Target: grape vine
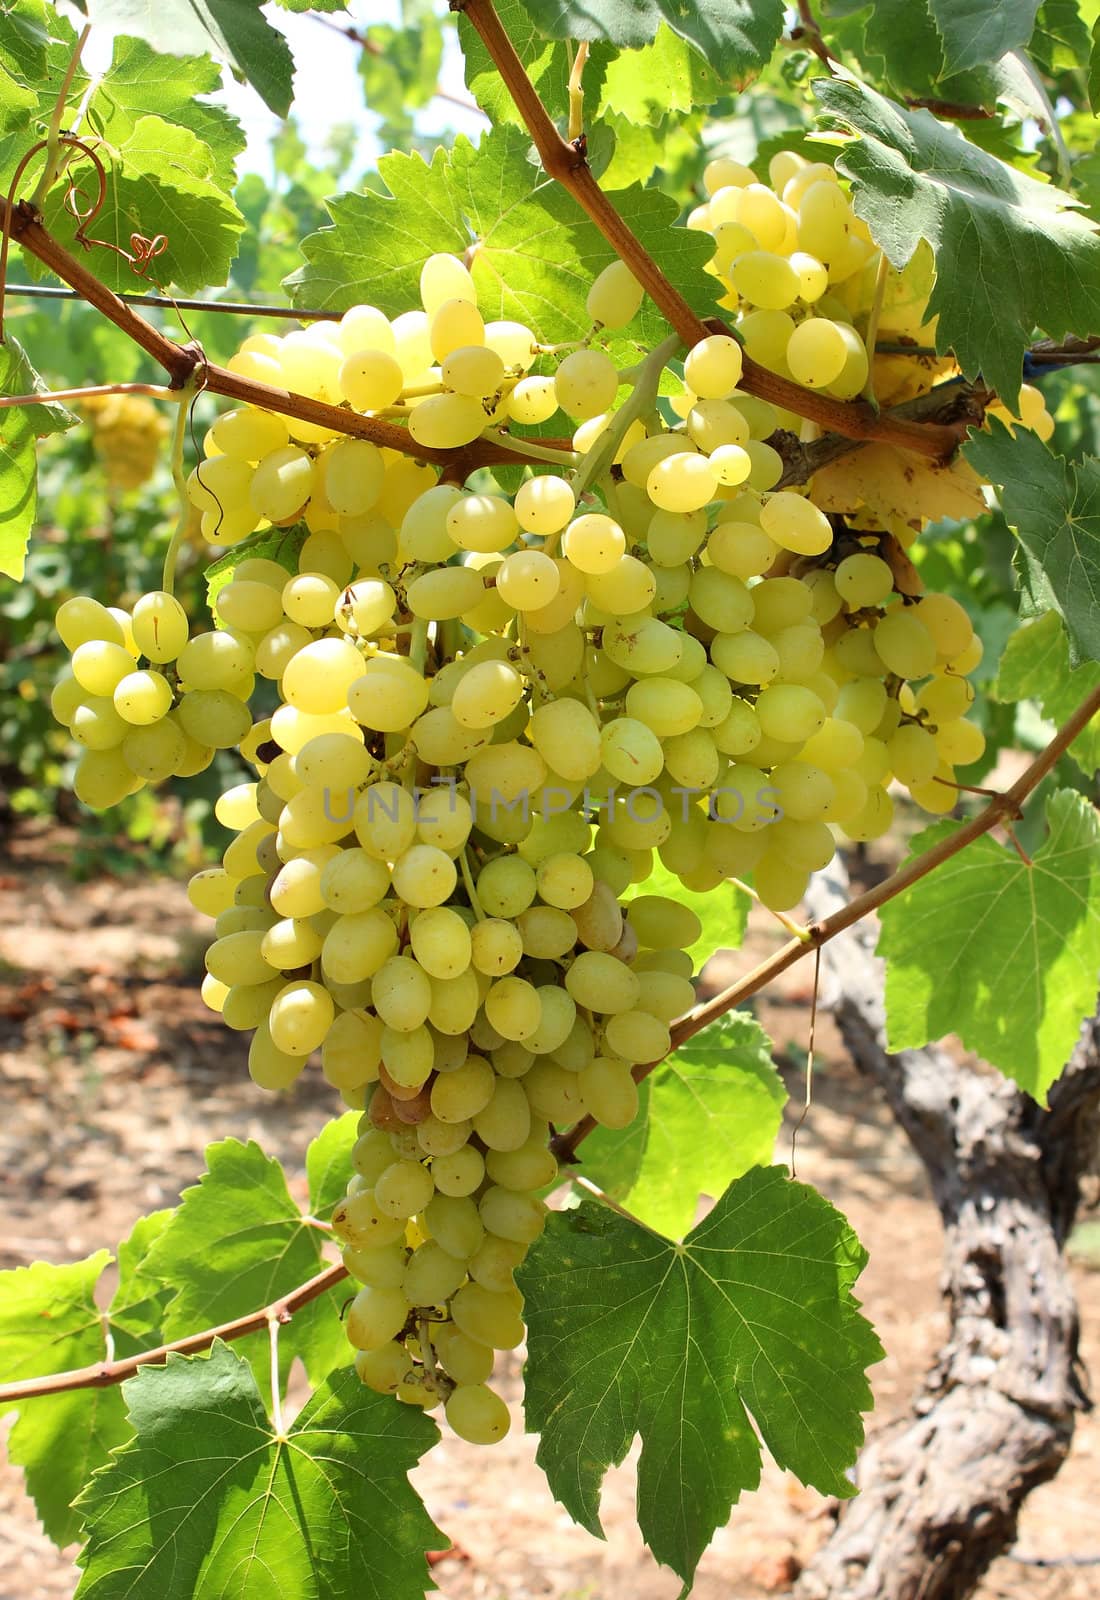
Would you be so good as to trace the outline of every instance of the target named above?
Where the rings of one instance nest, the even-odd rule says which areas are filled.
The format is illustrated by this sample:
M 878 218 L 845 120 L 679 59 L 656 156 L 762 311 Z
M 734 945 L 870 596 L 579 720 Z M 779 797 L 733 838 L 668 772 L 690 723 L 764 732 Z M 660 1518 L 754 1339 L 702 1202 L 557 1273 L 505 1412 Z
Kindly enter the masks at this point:
M 95 812 L 203 773 L 226 751 L 240 773 L 213 808 L 232 842 L 188 883 L 190 903 L 213 923 L 201 998 L 230 1030 L 248 1036 L 248 1070 L 258 1090 L 286 1094 L 312 1062 L 352 1118 L 318 1226 L 340 1259 L 304 1252 L 309 1275 L 241 1314 L 127 1354 L 0 1385 L 5 1405 L 116 1383 L 184 1382 L 180 1360 L 208 1351 L 229 1386 L 243 1379 L 221 1346 L 267 1329 L 274 1444 L 285 1445 L 280 1337 L 311 1339 L 339 1284 L 351 1376 L 327 1359 L 312 1406 L 372 1407 L 412 1450 L 418 1412 L 435 1412 L 472 1445 L 503 1440 L 511 1413 L 492 1381 L 498 1355 L 532 1341 L 532 1399 L 554 1492 L 590 1527 L 603 1468 L 671 1424 L 641 1380 L 590 1398 L 596 1444 L 573 1439 L 544 1352 L 571 1335 L 551 1253 L 681 1332 L 663 1277 L 644 1280 L 646 1238 L 682 1263 L 687 1307 L 726 1282 L 747 1221 L 776 1233 L 774 1279 L 746 1280 L 727 1372 L 697 1378 L 720 1484 L 712 1506 L 664 1525 L 639 1501 L 643 1533 L 686 1582 L 760 1453 L 745 1407 L 780 1465 L 840 1497 L 860 1441 L 876 1344 L 851 1295 L 861 1250 L 826 1202 L 775 1173 L 735 1172 L 711 1219 L 674 1246 L 586 1177 L 596 1209 L 559 1207 L 589 1136 L 597 1174 L 646 1118 L 652 1079 L 670 1055 L 845 928 L 903 896 L 996 827 L 1015 868 L 1038 870 L 1018 832 L 1025 802 L 1100 716 L 1094 682 L 1003 793 L 967 781 L 987 757 L 982 638 L 958 596 L 925 580 L 930 527 L 1026 494 L 1003 463 L 1046 449 L 1057 425 L 1038 386 L 994 389 L 943 333 L 958 316 L 928 234 L 909 250 L 863 195 L 859 110 L 837 110 L 831 143 L 775 139 L 750 161 L 718 151 L 699 163 L 694 203 L 670 237 L 694 235 L 708 298 L 681 286 L 590 159 L 584 108 L 591 56 L 568 53 L 568 94 L 552 107 L 515 18 L 487 0 L 450 0 L 498 76 L 542 162 L 533 206 L 556 184 L 575 207 L 587 254 L 568 282 L 570 327 L 548 294 L 543 321 L 499 289 L 492 240 L 423 239 L 375 305 L 334 286 L 292 332 L 249 332 L 224 363 L 168 337 L 62 243 L 67 204 L 78 244 L 109 197 L 110 141 L 67 128 L 70 101 L 98 93 L 80 65 L 87 28 L 59 66 L 47 137 L 14 164 L 3 235 L 94 307 L 167 373 L 170 387 L 120 383 L 39 393 L 11 378 L 8 411 L 21 419 L 60 397 L 77 399 L 114 488 L 144 484 L 168 433 L 179 508 L 159 588 L 66 598 L 55 626 L 69 657 L 49 704 L 79 752 L 71 788 Z M 697 910 L 731 886 L 781 923 L 790 941 L 711 999 L 698 1000 L 696 948 L 712 931 Z M 820 923 L 797 920 L 811 879 L 842 849 L 884 839 L 903 810 L 936 825 L 900 868 Z M 1099 565 L 1092 546 L 1063 558 L 1078 518 L 1073 465 L 1046 574 L 1025 563 L 1025 587 L 1063 617 L 1070 650 L 1087 657 L 1100 629 L 1078 600 Z M 1086 906 L 1064 1020 L 1079 1025 L 1097 943 L 1095 819 L 1080 795 L 1055 797 L 1077 833 L 1049 874 Z M 770 1295 L 809 1306 L 822 1335 L 791 1334 L 790 1371 L 771 1360 Z M 797 34 L 828 75 L 843 57 L 804 6 Z M 179 565 L 207 568 L 209 617 L 176 598 Z M 718 51 L 731 74 L 761 71 L 776 39 L 756 59 L 735 29 Z M 1036 328 L 1088 359 L 1092 328 L 1056 326 L 1036 310 Z M 804 1439 L 793 1419 L 806 1394 L 820 1395 L 824 1444 Z M 597 10 L 593 39 L 628 53 L 630 25 Z M 89 160 L 99 201 L 79 211 L 69 173 Z M 942 823 L 971 792 L 989 803 L 957 825 Z M 151 268 L 155 244 L 136 232 L 127 260 Z M 914 93 L 905 101 L 951 115 L 954 101 Z M 803 1240 L 826 1239 L 801 1284 Z M 949 184 L 954 168 L 930 161 L 922 181 Z M 444 162 L 430 169 L 441 196 L 455 176 Z M 132 1442 L 92 1482 L 104 1491 Z

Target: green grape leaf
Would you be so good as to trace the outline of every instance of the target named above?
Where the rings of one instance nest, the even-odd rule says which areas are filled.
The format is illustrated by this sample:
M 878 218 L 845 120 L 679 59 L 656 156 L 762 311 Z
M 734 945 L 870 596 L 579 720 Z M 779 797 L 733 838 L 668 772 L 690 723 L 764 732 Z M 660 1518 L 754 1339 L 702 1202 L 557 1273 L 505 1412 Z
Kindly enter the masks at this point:
M 704 892 L 691 891 L 683 886 L 678 878 L 658 862 L 648 878 L 642 883 L 630 886 L 623 897 L 625 904 L 640 894 L 657 894 L 673 899 L 695 911 L 702 925 L 700 937 L 687 949 L 698 966 L 702 966 L 718 951 L 739 948 L 746 931 L 750 898 L 746 893 L 727 881 L 714 889 Z
M 78 420 L 57 403 L 0 408 L 0 574 L 19 580 L 23 578 L 26 553 L 37 510 L 37 466 L 36 437 L 70 427 Z M 20 395 L 44 391 L 44 386 L 30 365 L 18 342 L 10 336 L 0 348 L 0 395 Z
M 937 348 L 954 350 L 965 373 L 972 378 L 980 373 L 1011 407 L 1018 396 L 1022 354 L 1037 324 L 1057 339 L 1082 327 L 1100 326 L 1100 240 L 1092 225 L 1075 211 L 1076 199 L 1002 163 L 923 111 L 908 111 L 856 81 L 818 78 L 812 87 L 823 109 L 860 136 L 837 157 L 837 168 L 853 182 L 853 205 L 895 268 L 906 266 L 923 237 L 936 253 L 937 276 L 928 308 L 929 319 L 938 315 Z
M 1066 721 L 1087 695 L 1100 686 L 1100 662 L 1086 662 L 1074 669 L 1070 665 L 1068 640 L 1060 616 L 1052 611 L 1017 628 L 1010 637 L 1002 659 L 993 692 L 998 699 L 1011 702 L 1027 698 L 1038 702 L 1045 718 L 1056 726 Z M 1092 776 L 1100 767 L 1100 716 L 1098 712 L 1069 747 L 1069 752 L 1087 776 Z
M 522 0 L 497 0 L 495 11 L 549 115 L 556 120 L 567 117 L 569 101 L 570 52 L 565 41 L 548 39 L 536 26 Z M 465 61 L 465 83 L 477 102 L 496 125 L 508 123 L 523 127 L 522 117 L 479 35 L 461 11 L 458 16 L 458 31 Z M 583 77 L 586 122 L 596 116 L 605 65 L 615 54 L 607 44 L 594 43 L 590 50 Z
M 139 1219 L 128 1238 L 120 1244 L 118 1252 L 119 1282 L 108 1313 L 117 1358 L 125 1358 L 164 1342 L 162 1334 L 164 1312 L 174 1290 L 149 1268 L 148 1259 L 153 1243 L 164 1231 L 174 1214 L 171 1209 L 163 1209 Z
M 282 9 L 292 13 L 317 12 L 330 13 L 340 11 L 346 11 L 348 7 L 348 0 L 275 0 L 276 4 Z
M 972 436 L 964 452 L 971 465 L 998 487 L 1004 516 L 1017 533 L 1023 556 L 1022 581 L 1026 613 L 1041 615 L 1053 607 L 1065 621 L 1073 664 L 1080 658 L 1100 659 L 1100 461 L 1087 457 L 1076 463 L 1057 456 L 1031 432 L 1018 427 L 1014 436 L 996 422 L 990 432 Z
M 351 1111 L 330 1120 L 308 1146 L 306 1154 L 306 1170 L 309 1184 L 310 1206 L 314 1216 L 324 1219 L 337 1203 L 344 1198 L 348 1181 L 352 1174 L 351 1153 L 358 1136 L 359 1112 Z
M 760 1436 L 777 1463 L 827 1494 L 848 1498 L 855 1491 L 846 1474 L 864 1437 L 860 1413 L 872 1404 L 864 1367 L 881 1358 L 880 1346 L 851 1292 L 867 1257 L 845 1219 L 812 1189 L 789 1180 L 784 1168 L 755 1168 L 729 1186 L 708 1216 L 678 1246 L 594 1201 L 553 1216 L 517 1276 L 526 1299 L 529 1334 L 525 1376 L 527 1429 L 542 1433 L 537 1456 L 555 1495 L 580 1524 L 599 1535 L 599 1489 L 606 1469 L 623 1461 L 636 1432 L 642 1436 L 637 1499 L 639 1527 L 654 1555 L 680 1575 L 686 1596 L 701 1553 L 742 1492 L 760 1481 Z
M 128 256 L 133 253 L 132 235 L 139 234 L 150 240 L 162 234 L 167 246 L 151 262 L 151 275 L 158 284 L 175 283 L 187 294 L 226 281 L 244 222 L 236 206 L 217 181 L 218 160 L 203 138 L 187 128 L 153 115 L 141 115 L 132 124 L 125 140 L 114 148 L 109 162 L 104 203 L 89 226 L 90 237 L 114 247 L 97 255 L 97 274 L 114 289 L 132 289 L 136 280 Z M 47 226 L 67 248 L 77 249 L 77 222 L 65 204 L 65 187 L 52 190 L 44 210 Z
M 99 31 L 140 37 L 160 53 L 179 56 L 209 55 L 230 66 L 235 75 L 248 81 L 275 114 L 286 117 L 292 102 L 293 60 L 285 37 L 270 25 L 260 9 L 260 0 L 87 0 L 88 17 Z
M 889 1049 L 919 1047 L 950 1032 L 1005 1073 L 1042 1104 L 1072 1051 L 1083 1017 L 1094 1011 L 1100 960 L 1100 818 L 1078 793 L 1062 789 L 1049 798 L 1046 811 L 1049 833 L 1029 866 L 1012 847 L 983 836 L 883 906 L 878 952 L 886 961 L 886 1002 Z M 951 835 L 959 825 L 946 822 L 923 832 L 913 843 L 917 855 Z
M 945 76 L 997 61 L 1009 51 L 1027 44 L 1034 28 L 1040 0 L 929 0 L 931 13 L 944 44 Z
M 681 1237 L 693 1224 L 700 1195 L 716 1196 L 751 1167 L 770 1164 L 787 1094 L 771 1056 L 771 1041 L 751 1015 L 736 1011 L 721 1018 L 683 1045 L 652 1074 L 647 1140 L 639 1175 L 629 1191 L 629 1207 L 642 1221 L 668 1237 Z
M 87 1530 L 78 1600 L 113 1600 L 125 1594 L 157 1595 L 162 1600 L 214 1600 L 273 1591 L 302 1600 L 354 1595 L 362 1600 L 419 1600 L 431 1584 L 424 1555 L 445 1543 L 406 1477 L 439 1433 L 424 1413 L 366 1389 L 350 1371 L 341 1374 L 316 1392 L 284 1435 L 270 1426 L 248 1365 L 219 1341 L 205 1357 L 170 1356 L 165 1369 L 144 1369 L 123 1386 L 134 1436 L 88 1485 L 79 1503 Z
M 662 22 L 688 43 L 732 88 L 739 87 L 767 65 L 783 28 L 783 9 L 779 0 L 698 0 L 690 6 L 671 0 L 523 0 L 526 8 L 542 32 L 556 39 L 607 41 L 619 47 L 639 48 L 652 43 Z
M 203 1328 L 216 1326 L 264 1308 L 321 1271 L 320 1232 L 306 1222 L 290 1195 L 281 1166 L 254 1144 L 228 1139 L 206 1148 L 207 1168 L 198 1185 L 185 1191 L 180 1206 L 149 1249 L 148 1270 L 176 1289 L 164 1315 L 164 1338 L 169 1341 Z M 294 1355 L 301 1353 L 309 1371 L 315 1331 L 309 1319 L 295 1317 L 280 1337 L 280 1356 L 287 1371 Z M 261 1387 L 269 1383 L 267 1340 L 250 1352 Z
M 6 1404 L 1 1410 L 20 1413 L 7 1441 L 10 1460 L 24 1469 L 27 1486 L 48 1536 L 62 1547 L 76 1538 L 80 1523 L 70 1506 L 87 1478 L 108 1459 L 108 1452 L 128 1435 L 124 1406 L 117 1388 L 75 1390 Z M 61 1266 L 39 1263 L 0 1274 L 0 1368 L 10 1382 L 88 1366 L 106 1357 L 103 1321 L 93 1295 L 98 1279 L 112 1257 L 102 1249 L 82 1261 Z
M 472 271 L 484 317 L 522 320 L 546 341 L 576 338 L 590 327 L 584 301 L 593 278 L 613 257 L 608 245 L 567 194 L 527 160 L 529 137 L 518 129 L 504 127 L 484 136 L 478 148 L 461 136 L 450 151 L 437 150 L 429 167 L 419 156 L 388 155 L 377 164 L 390 193 L 346 194 L 329 203 L 334 225 L 308 236 L 301 245 L 307 264 L 287 280 L 298 303 L 339 310 L 364 300 L 393 315 L 419 304 L 419 272 L 426 256 L 434 252 L 472 253 Z M 655 190 L 635 186 L 615 198 L 638 236 L 693 305 L 713 306 L 713 283 L 701 269 L 713 246 L 693 231 L 674 227 L 676 204 Z M 648 301 L 631 327 L 642 342 L 662 338 L 663 321 Z
M 1100 16 L 1093 24 L 1092 35 L 1092 48 L 1089 61 L 1088 76 L 1088 90 L 1090 103 L 1094 110 L 1100 109 Z
M 728 86 L 718 72 L 667 25 L 662 22 L 654 39 L 640 49 L 620 52 L 608 67 L 603 89 L 603 106 L 632 123 L 661 124 L 670 114 L 687 113 L 710 104 L 728 91 Z
M 201 101 L 198 97 L 219 90 L 222 72 L 208 57 L 167 57 L 154 51 L 143 39 L 117 38 L 110 68 L 93 97 L 87 112 L 90 124 L 113 146 L 123 146 L 140 116 L 151 115 L 190 130 L 206 147 L 212 159 L 211 176 L 219 188 L 231 192 L 236 176 L 236 160 L 245 147 L 245 138 L 237 119 L 218 106 Z

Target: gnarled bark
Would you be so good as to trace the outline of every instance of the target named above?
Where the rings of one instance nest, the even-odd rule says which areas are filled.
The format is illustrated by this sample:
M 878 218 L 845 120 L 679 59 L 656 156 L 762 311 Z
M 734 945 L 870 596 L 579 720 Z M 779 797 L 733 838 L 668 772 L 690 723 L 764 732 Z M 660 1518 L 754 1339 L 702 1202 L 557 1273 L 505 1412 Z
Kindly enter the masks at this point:
M 864 921 L 822 949 L 823 1001 L 831 1007 L 857 1066 L 883 1088 L 895 1114 L 926 1167 L 945 1228 L 943 1287 L 951 1319 L 948 1336 L 913 1401 L 910 1415 L 872 1434 L 856 1466 L 860 1495 L 840 1508 L 834 1532 L 804 1570 L 794 1593 L 804 1600 L 964 1600 L 995 1558 L 1014 1541 L 1019 1510 L 1031 1489 L 1055 1476 L 1069 1452 L 1077 1413 L 1090 1405 L 1078 1356 L 1078 1310 L 1062 1249 L 1078 1205 L 1080 1180 L 1095 1154 L 1100 1126 L 1100 1017 L 1086 1022 L 1072 1058 L 1045 1111 L 998 1073 L 961 1067 L 939 1047 L 886 1053 L 882 965 L 873 954 L 876 930 Z M 810 911 L 818 919 L 848 898 L 846 874 L 838 863 L 814 880 Z

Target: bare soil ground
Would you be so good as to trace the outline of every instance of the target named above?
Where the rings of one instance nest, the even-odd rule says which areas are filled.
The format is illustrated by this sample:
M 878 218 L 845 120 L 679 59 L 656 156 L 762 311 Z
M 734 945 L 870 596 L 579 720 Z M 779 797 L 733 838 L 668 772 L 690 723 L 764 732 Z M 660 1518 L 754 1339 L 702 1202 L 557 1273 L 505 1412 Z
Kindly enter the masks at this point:
M 24 828 L 11 842 L 0 875 L 0 1065 L 5 1091 L 0 1131 L 0 1266 L 74 1259 L 124 1238 L 138 1214 L 174 1202 L 202 1171 L 205 1144 L 224 1137 L 253 1138 L 284 1161 L 303 1195 L 302 1159 L 307 1142 L 338 1105 L 318 1075 L 308 1075 L 289 1097 L 266 1097 L 247 1078 L 244 1041 L 204 1010 L 196 990 L 208 925 L 190 908 L 181 885 L 168 878 L 102 879 L 76 886 L 65 874 L 67 835 Z M 505 1381 L 516 1424 L 505 1444 L 484 1452 L 447 1436 L 414 1475 L 414 1483 L 455 1548 L 432 1567 L 435 1581 L 450 1600 L 675 1600 L 679 1581 L 650 1558 L 632 1521 L 636 1452 L 605 1482 L 602 1543 L 575 1526 L 551 1497 L 521 1421 L 518 1360 Z M 827 1017 L 819 1021 L 815 1101 L 798 1139 L 797 1169 L 850 1217 L 871 1255 L 860 1291 L 889 1355 L 874 1372 L 875 1426 L 901 1413 L 945 1326 L 937 1289 L 941 1231 L 918 1165 L 884 1105 L 855 1074 Z M 799 1566 L 829 1531 L 830 1504 L 771 1465 L 760 1492 L 739 1505 L 704 1557 L 694 1593 L 696 1600 L 749 1600 L 786 1591 Z M 1080 1422 L 1072 1457 L 1057 1481 L 1031 1496 L 1016 1550 L 1033 1558 L 1100 1557 L 1100 1424 L 1088 1416 Z M 72 1595 L 79 1577 L 71 1549 L 60 1553 L 43 1536 L 17 1470 L 0 1466 L 0 1600 L 53 1600 Z M 799 1070 L 809 1031 L 809 968 L 792 969 L 760 1003 L 757 1014 L 772 1034 L 793 1098 L 776 1158 L 787 1161 L 804 1088 Z M 996 1564 L 979 1590 L 980 1600 L 1087 1600 L 1100 1590 L 1100 1566 L 1037 1567 L 1007 1557 Z M 1082 1263 L 1076 1272 L 1084 1325 L 1082 1357 L 1094 1375 L 1100 1371 L 1100 1273 Z M 723 982 L 778 941 L 779 932 L 766 922 L 752 930 L 746 952 L 721 957 Z

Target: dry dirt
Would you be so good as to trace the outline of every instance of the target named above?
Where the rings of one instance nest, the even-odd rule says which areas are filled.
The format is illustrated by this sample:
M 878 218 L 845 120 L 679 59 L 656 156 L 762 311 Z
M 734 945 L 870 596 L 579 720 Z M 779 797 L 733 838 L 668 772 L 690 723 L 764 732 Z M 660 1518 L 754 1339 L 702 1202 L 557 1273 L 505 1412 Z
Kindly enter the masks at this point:
M 253 1138 L 284 1161 L 304 1194 L 300 1162 L 309 1139 L 336 1104 L 316 1075 L 277 1101 L 250 1084 L 241 1036 L 227 1034 L 197 999 L 197 976 L 208 925 L 188 905 L 181 884 L 166 878 L 110 879 L 75 885 L 65 875 L 66 835 L 23 830 L 10 845 L 0 881 L 0 1064 L 6 1091 L 0 1134 L 0 1265 L 11 1267 L 42 1259 L 60 1262 L 118 1242 L 141 1212 L 173 1203 L 202 1170 L 204 1145 L 222 1137 Z M 680 1584 L 648 1556 L 632 1519 L 635 1454 L 605 1481 L 602 1543 L 574 1525 L 550 1495 L 520 1420 L 518 1363 L 505 1380 L 517 1423 L 505 1444 L 485 1452 L 446 1436 L 413 1479 L 455 1549 L 433 1565 L 434 1579 L 449 1600 L 674 1600 Z M 937 1288 L 941 1231 L 919 1167 L 882 1103 L 854 1073 L 827 1018 L 820 1021 L 814 1104 L 798 1139 L 798 1169 L 849 1216 L 871 1254 L 860 1292 L 889 1355 L 873 1373 L 876 1404 L 873 1426 L 901 1413 L 944 1328 Z M 830 1506 L 772 1466 L 760 1492 L 735 1509 L 701 1562 L 694 1600 L 737 1600 L 784 1593 L 798 1565 L 828 1533 Z M 1016 1550 L 1032 1558 L 1100 1557 L 1100 1424 L 1086 1416 L 1061 1476 L 1030 1498 Z M 0 1600 L 59 1600 L 75 1590 L 74 1551 L 58 1552 L 43 1536 L 16 1469 L 0 1466 Z M 803 1091 L 799 1070 L 808 1030 L 808 970 L 793 968 L 759 1005 L 759 1017 L 773 1035 L 794 1103 L 776 1155 L 786 1161 Z M 1085 1600 L 1098 1592 L 1100 1566 L 1043 1568 L 1004 1557 L 979 1589 L 980 1600 Z M 1083 1359 L 1100 1373 L 1100 1271 L 1077 1269 L 1084 1325 Z M 766 924 L 751 934 L 749 952 L 723 958 L 728 976 L 779 937 Z

